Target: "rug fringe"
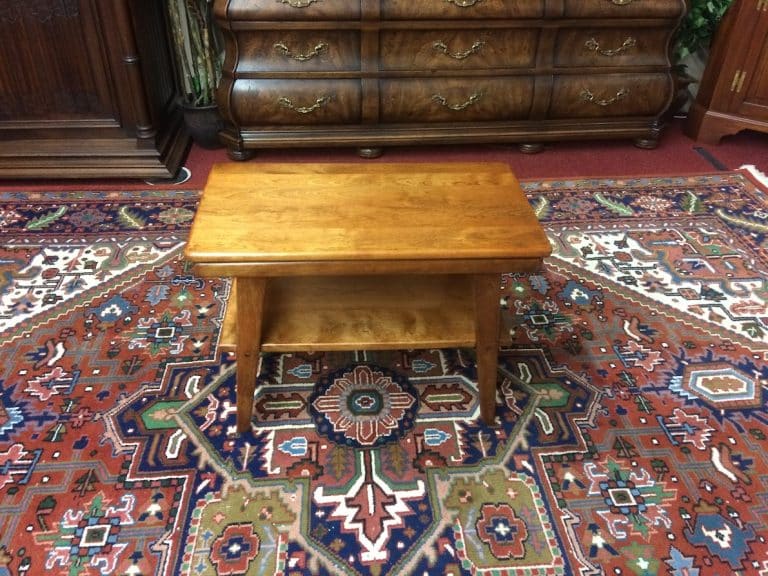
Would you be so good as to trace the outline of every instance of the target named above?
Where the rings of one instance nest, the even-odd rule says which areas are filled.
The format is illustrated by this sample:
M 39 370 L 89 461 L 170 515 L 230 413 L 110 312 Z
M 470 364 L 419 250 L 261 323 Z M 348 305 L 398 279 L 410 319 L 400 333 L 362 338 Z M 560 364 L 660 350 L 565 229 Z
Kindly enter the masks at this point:
M 768 175 L 762 172 L 754 165 L 749 165 L 745 164 L 745 165 L 740 166 L 739 170 L 740 169 L 748 171 L 756 181 L 765 186 L 768 192 Z

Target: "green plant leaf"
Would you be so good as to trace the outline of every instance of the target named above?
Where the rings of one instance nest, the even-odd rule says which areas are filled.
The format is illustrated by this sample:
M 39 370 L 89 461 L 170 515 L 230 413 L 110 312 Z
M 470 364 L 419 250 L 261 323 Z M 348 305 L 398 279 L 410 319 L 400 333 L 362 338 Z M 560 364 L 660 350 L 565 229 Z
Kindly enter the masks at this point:
M 674 55 L 679 60 L 700 49 L 709 47 L 713 37 L 723 16 L 731 4 L 733 0 L 690 0 L 690 9 L 684 17 L 675 35 L 674 44 Z
M 172 34 L 174 56 L 177 66 L 179 89 L 182 93 L 187 104 L 200 106 L 212 104 L 215 100 L 215 93 L 220 81 L 224 53 L 220 30 L 216 26 L 212 10 L 212 3 L 207 0 L 165 0 Z

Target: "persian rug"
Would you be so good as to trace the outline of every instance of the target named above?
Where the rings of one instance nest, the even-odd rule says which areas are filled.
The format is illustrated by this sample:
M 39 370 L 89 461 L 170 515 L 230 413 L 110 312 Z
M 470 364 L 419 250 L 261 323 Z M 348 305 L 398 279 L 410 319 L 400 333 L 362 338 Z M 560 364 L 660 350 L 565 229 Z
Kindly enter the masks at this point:
M 197 278 L 183 258 L 183 247 L 199 194 L 187 191 L 2 193 L 0 205 L 0 574 L 134 575 L 612 575 L 768 575 L 768 253 L 768 208 L 764 191 L 744 172 L 684 177 L 538 181 L 523 185 L 551 240 L 554 251 L 539 274 L 502 276 L 500 287 L 504 337 L 500 357 L 497 427 L 479 422 L 473 350 L 417 350 L 269 355 L 262 360 L 251 434 L 235 435 L 234 357 L 216 350 L 230 282 Z

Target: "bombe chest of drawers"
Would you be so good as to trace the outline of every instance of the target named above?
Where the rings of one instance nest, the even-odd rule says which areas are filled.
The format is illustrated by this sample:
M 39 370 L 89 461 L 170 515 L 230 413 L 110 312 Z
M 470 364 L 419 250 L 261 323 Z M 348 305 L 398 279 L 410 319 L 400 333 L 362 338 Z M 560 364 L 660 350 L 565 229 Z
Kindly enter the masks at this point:
M 221 135 L 233 159 L 247 159 L 258 148 L 354 146 L 365 156 L 377 156 L 384 146 L 423 144 L 518 143 L 524 151 L 537 151 L 545 141 L 631 137 L 639 147 L 654 148 L 660 135 L 661 119 L 675 96 L 669 52 L 673 35 L 686 10 L 686 0 L 215 0 L 216 19 L 225 36 L 224 76 L 218 91 L 218 104 L 227 126 Z

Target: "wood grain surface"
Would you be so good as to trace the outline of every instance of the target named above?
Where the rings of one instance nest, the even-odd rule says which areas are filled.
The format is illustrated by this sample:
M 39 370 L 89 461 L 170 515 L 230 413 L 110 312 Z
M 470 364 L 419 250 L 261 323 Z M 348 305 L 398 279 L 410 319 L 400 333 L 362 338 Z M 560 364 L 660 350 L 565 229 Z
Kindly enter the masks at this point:
M 261 350 L 265 352 L 313 351 L 420 348 L 474 347 L 475 343 L 475 308 L 473 303 L 471 276 L 454 274 L 422 276 L 409 275 L 288 278 L 272 278 L 268 284 L 261 334 Z M 219 348 L 223 351 L 236 351 L 239 300 L 237 294 L 238 279 L 229 298 Z M 498 293 L 500 278 L 496 275 L 496 289 Z
M 505 163 L 364 163 L 360 164 L 220 164 L 213 168 L 197 211 L 184 255 L 195 264 L 195 273 L 207 276 L 235 277 L 218 349 L 237 352 L 237 431 L 249 431 L 260 352 L 278 352 L 422 348 L 477 347 L 480 416 L 488 425 L 494 424 L 499 334 L 500 273 L 532 271 L 551 250 L 550 244 L 518 182 Z
M 212 262 L 227 263 L 357 260 L 494 259 L 541 258 L 550 254 L 550 246 L 514 176 L 505 164 L 484 163 L 269 164 L 254 165 L 229 163 L 216 165 L 212 170 L 196 216 L 186 250 L 187 258 L 198 263 Z

